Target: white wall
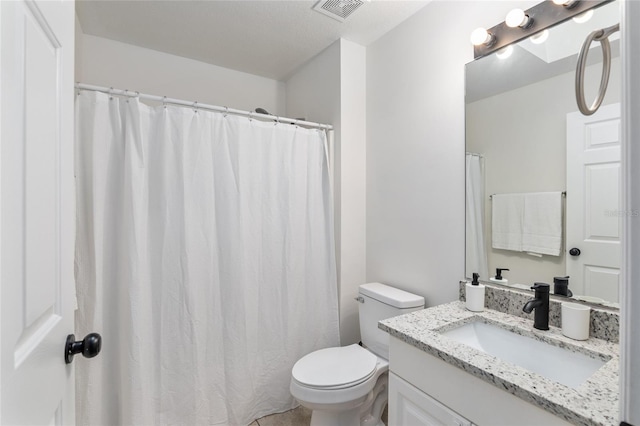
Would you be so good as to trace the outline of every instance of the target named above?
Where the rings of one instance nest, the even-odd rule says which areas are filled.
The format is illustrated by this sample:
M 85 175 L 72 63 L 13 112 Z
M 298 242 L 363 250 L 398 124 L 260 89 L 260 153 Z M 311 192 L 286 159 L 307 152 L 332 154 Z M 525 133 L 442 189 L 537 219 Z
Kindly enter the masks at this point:
M 197 61 L 94 36 L 77 33 L 78 47 L 76 51 L 76 81 L 102 86 L 133 90 L 143 93 L 158 95 L 245 110 L 253 110 L 257 107 L 261 107 L 274 114 L 285 115 L 284 83 L 271 79 L 225 68 Z
M 83 43 L 84 35 L 80 22 L 77 15 L 75 15 L 75 27 L 74 29 L 75 33 L 74 68 L 74 81 L 78 81 L 83 76 L 82 69 L 82 47 Z
M 367 138 L 366 129 L 366 49 L 362 46 L 346 40 L 341 40 L 341 139 L 339 147 L 340 189 L 340 218 L 341 222 L 340 263 L 339 275 L 340 279 L 341 319 L 342 326 L 341 335 L 342 344 L 356 343 L 360 340 L 358 312 L 358 303 L 354 300 L 358 293 L 359 285 L 366 282 L 366 145 Z
M 533 1 L 434 1 L 370 46 L 367 54 L 367 280 L 385 282 L 424 296 L 428 307 L 458 298 L 458 282 L 464 274 L 464 65 L 473 59 L 473 50 L 469 40 L 470 33 L 478 26 L 490 27 L 504 20 L 506 13 L 516 6 L 526 9 L 537 2 Z
M 317 122 L 333 124 L 337 138 L 340 134 L 340 41 L 338 40 L 295 71 L 285 82 L 285 95 L 286 115 L 292 117 L 298 117 Z
M 345 345 L 359 341 L 358 307 L 354 299 L 357 295 L 359 285 L 365 282 L 366 248 L 365 208 L 366 182 L 365 166 L 366 134 L 366 91 L 365 80 L 366 62 L 365 47 L 342 39 L 337 41 L 299 69 L 286 82 L 286 108 L 288 116 L 304 117 L 312 121 L 330 123 L 334 126 L 335 141 L 334 145 L 334 199 L 340 311 L 340 325 L 341 343 Z

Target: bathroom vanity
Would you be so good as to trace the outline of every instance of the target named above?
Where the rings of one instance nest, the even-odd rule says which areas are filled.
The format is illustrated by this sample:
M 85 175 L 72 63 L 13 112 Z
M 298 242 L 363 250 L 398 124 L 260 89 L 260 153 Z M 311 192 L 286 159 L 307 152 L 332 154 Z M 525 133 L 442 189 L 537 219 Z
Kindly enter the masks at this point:
M 619 390 L 618 373 L 619 368 L 618 345 L 609 341 L 593 338 L 583 341 L 576 341 L 563 336 L 560 329 L 552 326 L 548 331 L 534 330 L 531 320 L 492 310 L 473 312 L 466 310 L 463 302 L 457 301 L 379 322 L 379 327 L 390 334 L 390 358 L 389 425 L 415 424 L 498 425 L 564 425 L 569 424 L 592 425 L 618 425 Z M 507 333 L 517 339 L 507 345 L 506 352 L 498 350 L 493 355 L 472 347 L 472 341 L 488 337 L 472 335 L 466 344 L 454 335 L 467 333 L 462 327 L 471 328 L 477 323 L 489 329 L 489 340 L 493 339 L 492 332 Z M 570 366 L 595 362 L 584 370 L 562 375 Z M 554 361 L 569 363 L 557 369 Z M 504 341 L 505 336 L 499 336 L 496 341 Z M 533 344 L 519 352 L 521 346 Z M 522 337 L 526 342 L 517 343 Z

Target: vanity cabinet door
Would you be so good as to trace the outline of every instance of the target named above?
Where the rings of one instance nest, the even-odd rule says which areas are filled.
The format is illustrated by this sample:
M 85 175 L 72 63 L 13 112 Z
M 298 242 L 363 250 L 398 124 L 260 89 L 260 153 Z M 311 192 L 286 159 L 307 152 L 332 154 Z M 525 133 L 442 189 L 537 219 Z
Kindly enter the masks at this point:
M 472 423 L 458 414 L 448 408 L 393 373 L 389 372 L 389 426 L 401 426 L 405 425 L 420 426 L 471 426 Z

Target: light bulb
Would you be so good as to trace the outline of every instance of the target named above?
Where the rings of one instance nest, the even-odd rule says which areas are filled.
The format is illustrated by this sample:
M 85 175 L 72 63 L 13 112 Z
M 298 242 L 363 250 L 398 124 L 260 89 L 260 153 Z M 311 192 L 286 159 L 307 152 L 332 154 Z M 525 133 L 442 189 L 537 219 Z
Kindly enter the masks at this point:
M 496 52 L 496 56 L 500 59 L 506 59 L 512 55 L 513 51 L 513 46 L 511 45 L 506 46 L 508 47 L 503 48 Z
M 477 46 L 480 45 L 489 45 L 492 43 L 493 37 L 485 28 L 480 27 L 474 30 L 471 34 L 470 40 L 472 44 Z
M 532 21 L 527 14 L 521 9 L 512 9 L 507 15 L 505 21 L 506 25 L 512 28 L 520 27 L 524 28 L 530 26 Z
M 584 23 L 590 20 L 592 17 L 594 13 L 593 9 L 592 9 L 583 13 L 572 18 L 574 22 L 579 23 L 579 24 Z
M 538 33 L 530 37 L 530 41 L 534 44 L 540 44 L 544 43 L 547 39 L 549 35 L 549 31 L 548 30 L 544 30 L 544 31 Z

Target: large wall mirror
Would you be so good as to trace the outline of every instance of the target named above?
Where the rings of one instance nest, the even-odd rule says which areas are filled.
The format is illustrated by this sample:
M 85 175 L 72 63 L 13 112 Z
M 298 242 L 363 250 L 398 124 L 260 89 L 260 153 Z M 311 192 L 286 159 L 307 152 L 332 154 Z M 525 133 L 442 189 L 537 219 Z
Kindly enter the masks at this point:
M 578 111 L 575 93 L 575 73 L 578 53 L 589 32 L 620 23 L 619 3 L 613 1 L 466 65 L 466 165 L 467 171 L 466 276 L 478 271 L 483 282 L 495 277 L 497 268 L 510 269 L 501 274 L 507 285 L 527 289 L 535 282 L 554 284 L 554 277 L 569 276 L 569 289 L 574 299 L 617 306 L 619 295 L 621 218 L 620 181 L 620 81 L 619 32 L 611 35 L 612 59 L 608 89 L 601 108 L 593 115 L 587 117 Z M 585 77 L 586 97 L 589 104 L 595 98 L 602 73 L 602 55 L 599 43 L 592 43 Z M 534 233 L 534 248 L 511 243 L 505 234 L 522 232 Z M 545 223 L 547 219 L 535 213 L 548 208 L 558 213 L 560 219 Z M 523 216 L 523 206 L 527 217 L 514 225 L 513 214 Z M 509 204 L 520 199 L 525 201 L 519 207 Z

